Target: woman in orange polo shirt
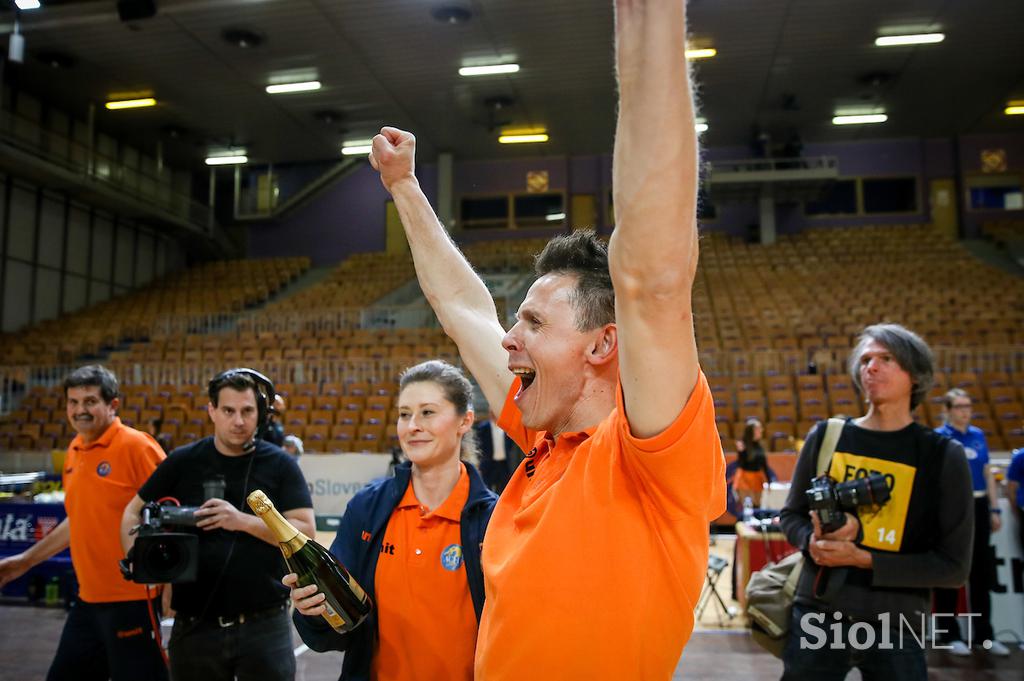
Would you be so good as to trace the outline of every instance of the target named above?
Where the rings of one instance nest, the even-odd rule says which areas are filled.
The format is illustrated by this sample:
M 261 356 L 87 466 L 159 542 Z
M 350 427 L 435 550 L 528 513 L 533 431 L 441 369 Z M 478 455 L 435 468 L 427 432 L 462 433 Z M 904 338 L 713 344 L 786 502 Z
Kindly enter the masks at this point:
M 467 459 L 474 459 L 472 386 L 459 369 L 442 361 L 428 361 L 406 370 L 400 378 L 398 436 L 406 461 L 396 467 L 393 476 L 371 483 L 351 499 L 331 549 L 373 599 L 374 608 L 366 622 L 344 636 L 330 628 L 322 617 L 324 596 L 313 586 L 295 588 L 295 574 L 284 577 L 296 609 L 294 621 L 303 640 L 313 651 L 345 650 L 341 680 L 352 681 L 472 680 L 477 630 L 484 601 L 480 551 L 486 526 L 497 498 Z

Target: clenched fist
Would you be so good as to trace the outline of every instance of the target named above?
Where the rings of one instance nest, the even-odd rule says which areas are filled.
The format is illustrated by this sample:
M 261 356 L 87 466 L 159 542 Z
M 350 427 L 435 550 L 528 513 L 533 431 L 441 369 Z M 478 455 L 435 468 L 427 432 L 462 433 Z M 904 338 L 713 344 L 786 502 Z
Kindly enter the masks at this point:
M 373 138 L 369 160 L 373 168 L 380 173 L 382 184 L 390 193 L 395 184 L 403 180 L 410 179 L 415 180 L 414 172 L 415 150 L 415 136 L 411 133 L 392 127 L 383 127 L 380 133 Z

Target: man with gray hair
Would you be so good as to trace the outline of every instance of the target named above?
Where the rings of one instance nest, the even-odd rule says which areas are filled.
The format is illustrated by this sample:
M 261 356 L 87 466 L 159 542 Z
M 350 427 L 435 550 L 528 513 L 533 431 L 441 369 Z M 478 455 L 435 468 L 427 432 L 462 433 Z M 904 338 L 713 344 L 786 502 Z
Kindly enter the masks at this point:
M 883 476 L 890 495 L 886 503 L 844 512 L 845 524 L 825 532 L 817 512 L 811 511 L 806 493 L 816 473 L 818 452 L 826 429 L 824 423 L 813 427 L 799 456 L 781 521 L 788 540 L 804 552 L 805 562 L 798 584 L 788 639 L 783 655 L 785 669 L 782 679 L 843 679 L 854 665 L 866 676 L 927 680 L 924 645 L 932 588 L 958 588 L 968 576 L 974 522 L 969 468 L 961 445 L 913 421 L 912 410 L 922 402 L 934 380 L 931 350 L 919 336 L 897 324 L 880 324 L 866 327 L 849 359 L 849 374 L 867 403 L 867 414 L 845 421 L 826 471 L 832 482 L 843 483 L 876 474 Z

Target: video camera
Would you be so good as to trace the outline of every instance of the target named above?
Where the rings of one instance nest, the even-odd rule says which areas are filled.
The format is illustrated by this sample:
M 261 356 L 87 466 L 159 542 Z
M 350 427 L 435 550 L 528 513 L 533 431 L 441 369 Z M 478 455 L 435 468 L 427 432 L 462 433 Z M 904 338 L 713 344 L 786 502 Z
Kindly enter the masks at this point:
M 119 564 L 125 579 L 138 583 L 148 584 L 192 582 L 196 580 L 198 561 L 198 535 L 187 532 L 168 531 L 172 528 L 187 528 L 196 526 L 195 510 L 199 507 L 166 506 L 151 501 L 142 508 L 140 524 L 132 531 L 137 537 L 133 547 Z
M 815 478 L 811 481 L 811 487 L 805 492 L 810 508 L 817 512 L 823 533 L 832 532 L 842 527 L 846 521 L 845 511 L 852 511 L 859 507 L 871 505 L 880 507 L 890 500 L 890 487 L 884 475 L 877 473 L 873 473 L 865 477 L 861 477 L 841 483 L 826 475 Z
M 157 502 L 149 502 L 142 508 L 140 524 L 131 531 L 138 536 L 134 545 L 126 557 L 118 563 L 125 579 L 133 582 L 147 584 L 192 582 L 196 580 L 198 565 L 198 535 L 194 533 L 169 531 L 169 528 L 194 528 L 197 522 L 195 515 L 198 508 L 175 505 L 163 505 Z M 203 481 L 204 502 L 216 498 L 223 498 L 226 486 L 223 475 L 215 475 Z

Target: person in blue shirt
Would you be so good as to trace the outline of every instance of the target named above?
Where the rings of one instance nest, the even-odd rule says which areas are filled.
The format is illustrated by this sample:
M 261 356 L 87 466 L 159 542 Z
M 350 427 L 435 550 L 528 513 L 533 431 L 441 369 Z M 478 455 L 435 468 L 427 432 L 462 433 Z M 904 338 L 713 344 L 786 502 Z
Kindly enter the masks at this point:
M 971 473 L 975 506 L 975 527 L 969 587 L 970 612 L 978 615 L 968 619 L 973 629 L 968 637 L 994 655 L 1009 656 L 1009 648 L 994 639 L 991 623 L 991 602 L 990 591 L 995 577 L 995 558 L 990 535 L 1002 527 L 994 478 L 989 469 L 989 455 L 987 443 L 982 430 L 970 424 L 972 413 L 972 399 L 963 389 L 955 388 L 947 392 L 944 399 L 946 423 L 935 431 L 956 440 L 963 446 Z M 936 619 L 936 636 L 952 655 L 970 656 L 971 647 L 962 640 L 956 620 L 951 616 Z M 935 613 L 954 613 L 956 609 L 958 589 L 935 589 Z
M 1018 529 L 1020 534 L 1021 549 L 1024 553 L 1024 448 L 1015 450 L 1012 454 L 1011 462 L 1006 472 L 1006 477 L 1008 485 L 1008 494 L 1016 516 Z

